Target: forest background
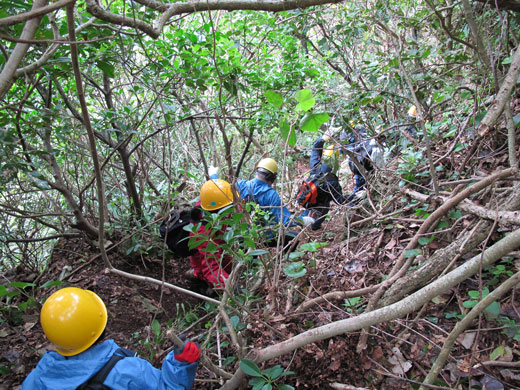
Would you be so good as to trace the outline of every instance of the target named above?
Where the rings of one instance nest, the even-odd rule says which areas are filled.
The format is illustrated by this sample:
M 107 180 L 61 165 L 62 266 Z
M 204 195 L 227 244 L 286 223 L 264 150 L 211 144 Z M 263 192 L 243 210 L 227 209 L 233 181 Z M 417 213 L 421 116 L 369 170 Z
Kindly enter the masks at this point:
M 114 338 L 138 349 L 157 365 L 173 342 L 167 335 L 184 332 L 198 339 L 206 350 L 196 388 L 237 388 L 247 382 L 252 388 L 480 388 L 516 388 L 519 376 L 520 315 L 514 289 L 518 281 L 519 215 L 517 83 L 520 70 L 519 11 L 514 2 L 444 1 L 215 1 L 165 2 L 150 0 L 99 2 L 66 0 L 25 2 L 0 0 L 0 246 L 2 347 L 0 369 L 5 388 L 17 388 L 46 347 L 36 318 L 43 299 L 55 289 L 72 284 L 96 290 L 110 304 Z M 208 224 L 214 228 L 226 227 L 226 249 L 237 263 L 226 292 L 215 299 L 189 291 L 178 271 L 188 266 L 172 256 L 158 237 L 158 225 L 171 209 L 193 204 L 210 165 L 222 167 L 221 177 L 232 181 L 249 176 L 260 158 L 267 155 L 279 161 L 278 191 L 290 205 L 296 182 L 307 173 L 310 148 L 323 124 L 349 129 L 358 122 L 365 125 L 371 138 L 383 127 L 393 157 L 369 178 L 366 197 L 356 208 L 336 207 L 322 233 L 301 232 L 301 247 L 289 257 L 263 247 L 257 226 L 248 223 L 259 211 L 249 206 L 239 213 L 216 215 Z M 414 121 L 419 136 L 397 149 L 402 127 L 412 123 L 405 113 L 413 103 L 419 111 Z M 139 304 L 122 303 L 135 296 L 144 296 Z

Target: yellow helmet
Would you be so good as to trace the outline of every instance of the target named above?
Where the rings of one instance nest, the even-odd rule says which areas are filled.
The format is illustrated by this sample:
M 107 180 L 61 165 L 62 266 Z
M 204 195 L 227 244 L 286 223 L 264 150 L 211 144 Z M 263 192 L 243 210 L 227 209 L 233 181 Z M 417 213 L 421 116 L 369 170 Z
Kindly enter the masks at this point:
M 214 211 L 229 205 L 233 203 L 233 195 L 230 183 L 224 180 L 218 179 L 213 179 L 204 183 L 201 188 L 200 195 L 201 206 L 204 210 L 209 211 Z
M 92 291 L 74 287 L 67 287 L 55 292 L 45 301 L 40 314 L 41 325 L 46 336 L 51 343 L 55 346 L 58 353 L 65 356 L 71 356 L 79 354 L 89 348 L 99 337 L 105 329 L 107 321 L 107 312 L 106 307 L 101 298 Z
M 339 157 L 339 152 L 335 146 L 333 145 L 329 145 L 331 146 L 327 146 L 323 151 L 323 156 L 327 158 L 330 158 L 334 156 L 337 157 Z
M 413 105 L 409 108 L 408 112 L 408 116 L 412 117 L 416 117 L 417 115 L 417 109 L 415 105 Z
M 257 170 L 259 168 L 267 169 L 266 170 L 276 175 L 278 170 L 277 163 L 274 159 L 270 158 L 265 158 L 261 160 L 260 161 L 257 166 Z

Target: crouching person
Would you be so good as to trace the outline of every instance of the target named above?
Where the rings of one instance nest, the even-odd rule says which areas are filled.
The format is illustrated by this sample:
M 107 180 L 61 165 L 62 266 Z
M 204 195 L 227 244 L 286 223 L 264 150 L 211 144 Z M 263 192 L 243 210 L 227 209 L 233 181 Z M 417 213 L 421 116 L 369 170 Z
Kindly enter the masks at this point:
M 40 315 L 40 322 L 46 336 L 57 350 L 47 352 L 22 384 L 22 390 L 95 389 L 128 390 L 132 389 L 149 390 L 163 390 L 192 389 L 201 349 L 197 344 L 187 340 L 183 346 L 169 353 L 163 362 L 161 371 L 154 367 L 147 361 L 138 357 L 132 352 L 120 347 L 112 340 L 101 341 L 107 322 L 107 309 L 101 298 L 92 291 L 74 287 L 66 287 L 52 294 L 43 305 Z
M 190 258 L 192 269 L 185 274 L 189 278 L 196 278 L 206 282 L 209 288 L 214 289 L 224 289 L 226 281 L 232 270 L 232 257 L 223 251 L 222 246 L 226 242 L 221 238 L 224 232 L 212 232 L 205 228 L 205 224 L 201 223 L 196 232 L 190 232 L 190 239 L 195 239 L 198 244 Z M 211 179 L 205 183 L 201 188 L 200 195 L 200 207 L 205 211 L 211 213 L 216 213 L 233 203 L 233 195 L 230 183 L 224 180 L 218 179 Z M 212 250 L 208 250 L 211 242 Z

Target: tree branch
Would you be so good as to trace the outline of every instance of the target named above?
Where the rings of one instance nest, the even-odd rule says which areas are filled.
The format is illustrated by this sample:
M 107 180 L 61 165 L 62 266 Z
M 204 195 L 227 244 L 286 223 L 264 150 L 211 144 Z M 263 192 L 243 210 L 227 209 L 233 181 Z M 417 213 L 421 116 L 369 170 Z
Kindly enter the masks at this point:
M 25 43 L 18 43 L 12 52 L 9 58 L 5 64 L 0 75 L 0 100 L 2 100 L 15 81 L 15 77 L 14 76 L 17 69 L 24 57 L 30 45 Z M 41 22 L 41 16 L 29 20 L 24 27 L 24 28 L 20 37 L 23 40 L 28 40 L 33 38 L 35 33 Z M 36 12 L 47 4 L 47 0 L 35 0 L 31 12 L 34 11 Z
M 457 268 L 427 286 L 396 303 L 373 311 L 318 327 L 299 334 L 280 343 L 269 346 L 261 350 L 251 352 L 250 356 L 257 364 L 291 352 L 308 344 L 327 339 L 381 323 L 401 318 L 418 309 L 433 298 L 479 272 L 483 268 L 488 267 L 508 254 L 520 247 L 520 228 L 497 242 L 482 253 L 475 256 Z M 239 367 L 231 379 L 222 386 L 220 390 L 231 390 L 237 388 L 244 375 Z
M 8 17 L 0 19 L 0 27 L 4 27 L 22 23 L 29 20 L 34 20 L 54 11 L 64 7 L 71 3 L 73 3 L 77 0 L 58 0 L 60 1 L 54 2 L 47 6 L 40 5 L 36 6 L 36 1 L 33 5 L 31 11 Z

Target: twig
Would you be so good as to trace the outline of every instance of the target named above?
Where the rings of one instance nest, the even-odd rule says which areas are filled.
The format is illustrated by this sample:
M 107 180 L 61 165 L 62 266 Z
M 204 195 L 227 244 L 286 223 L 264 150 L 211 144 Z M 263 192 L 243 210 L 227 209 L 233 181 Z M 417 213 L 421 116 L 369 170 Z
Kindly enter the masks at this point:
M 485 297 L 474 307 L 470 311 L 464 318 L 464 319 L 458 322 L 445 341 L 442 349 L 419 390 L 423 390 L 435 381 L 450 353 L 451 349 L 457 338 L 472 322 L 478 316 L 493 302 L 497 301 L 506 293 L 516 286 L 520 279 L 520 272 L 518 272 L 504 282 L 492 292 Z

